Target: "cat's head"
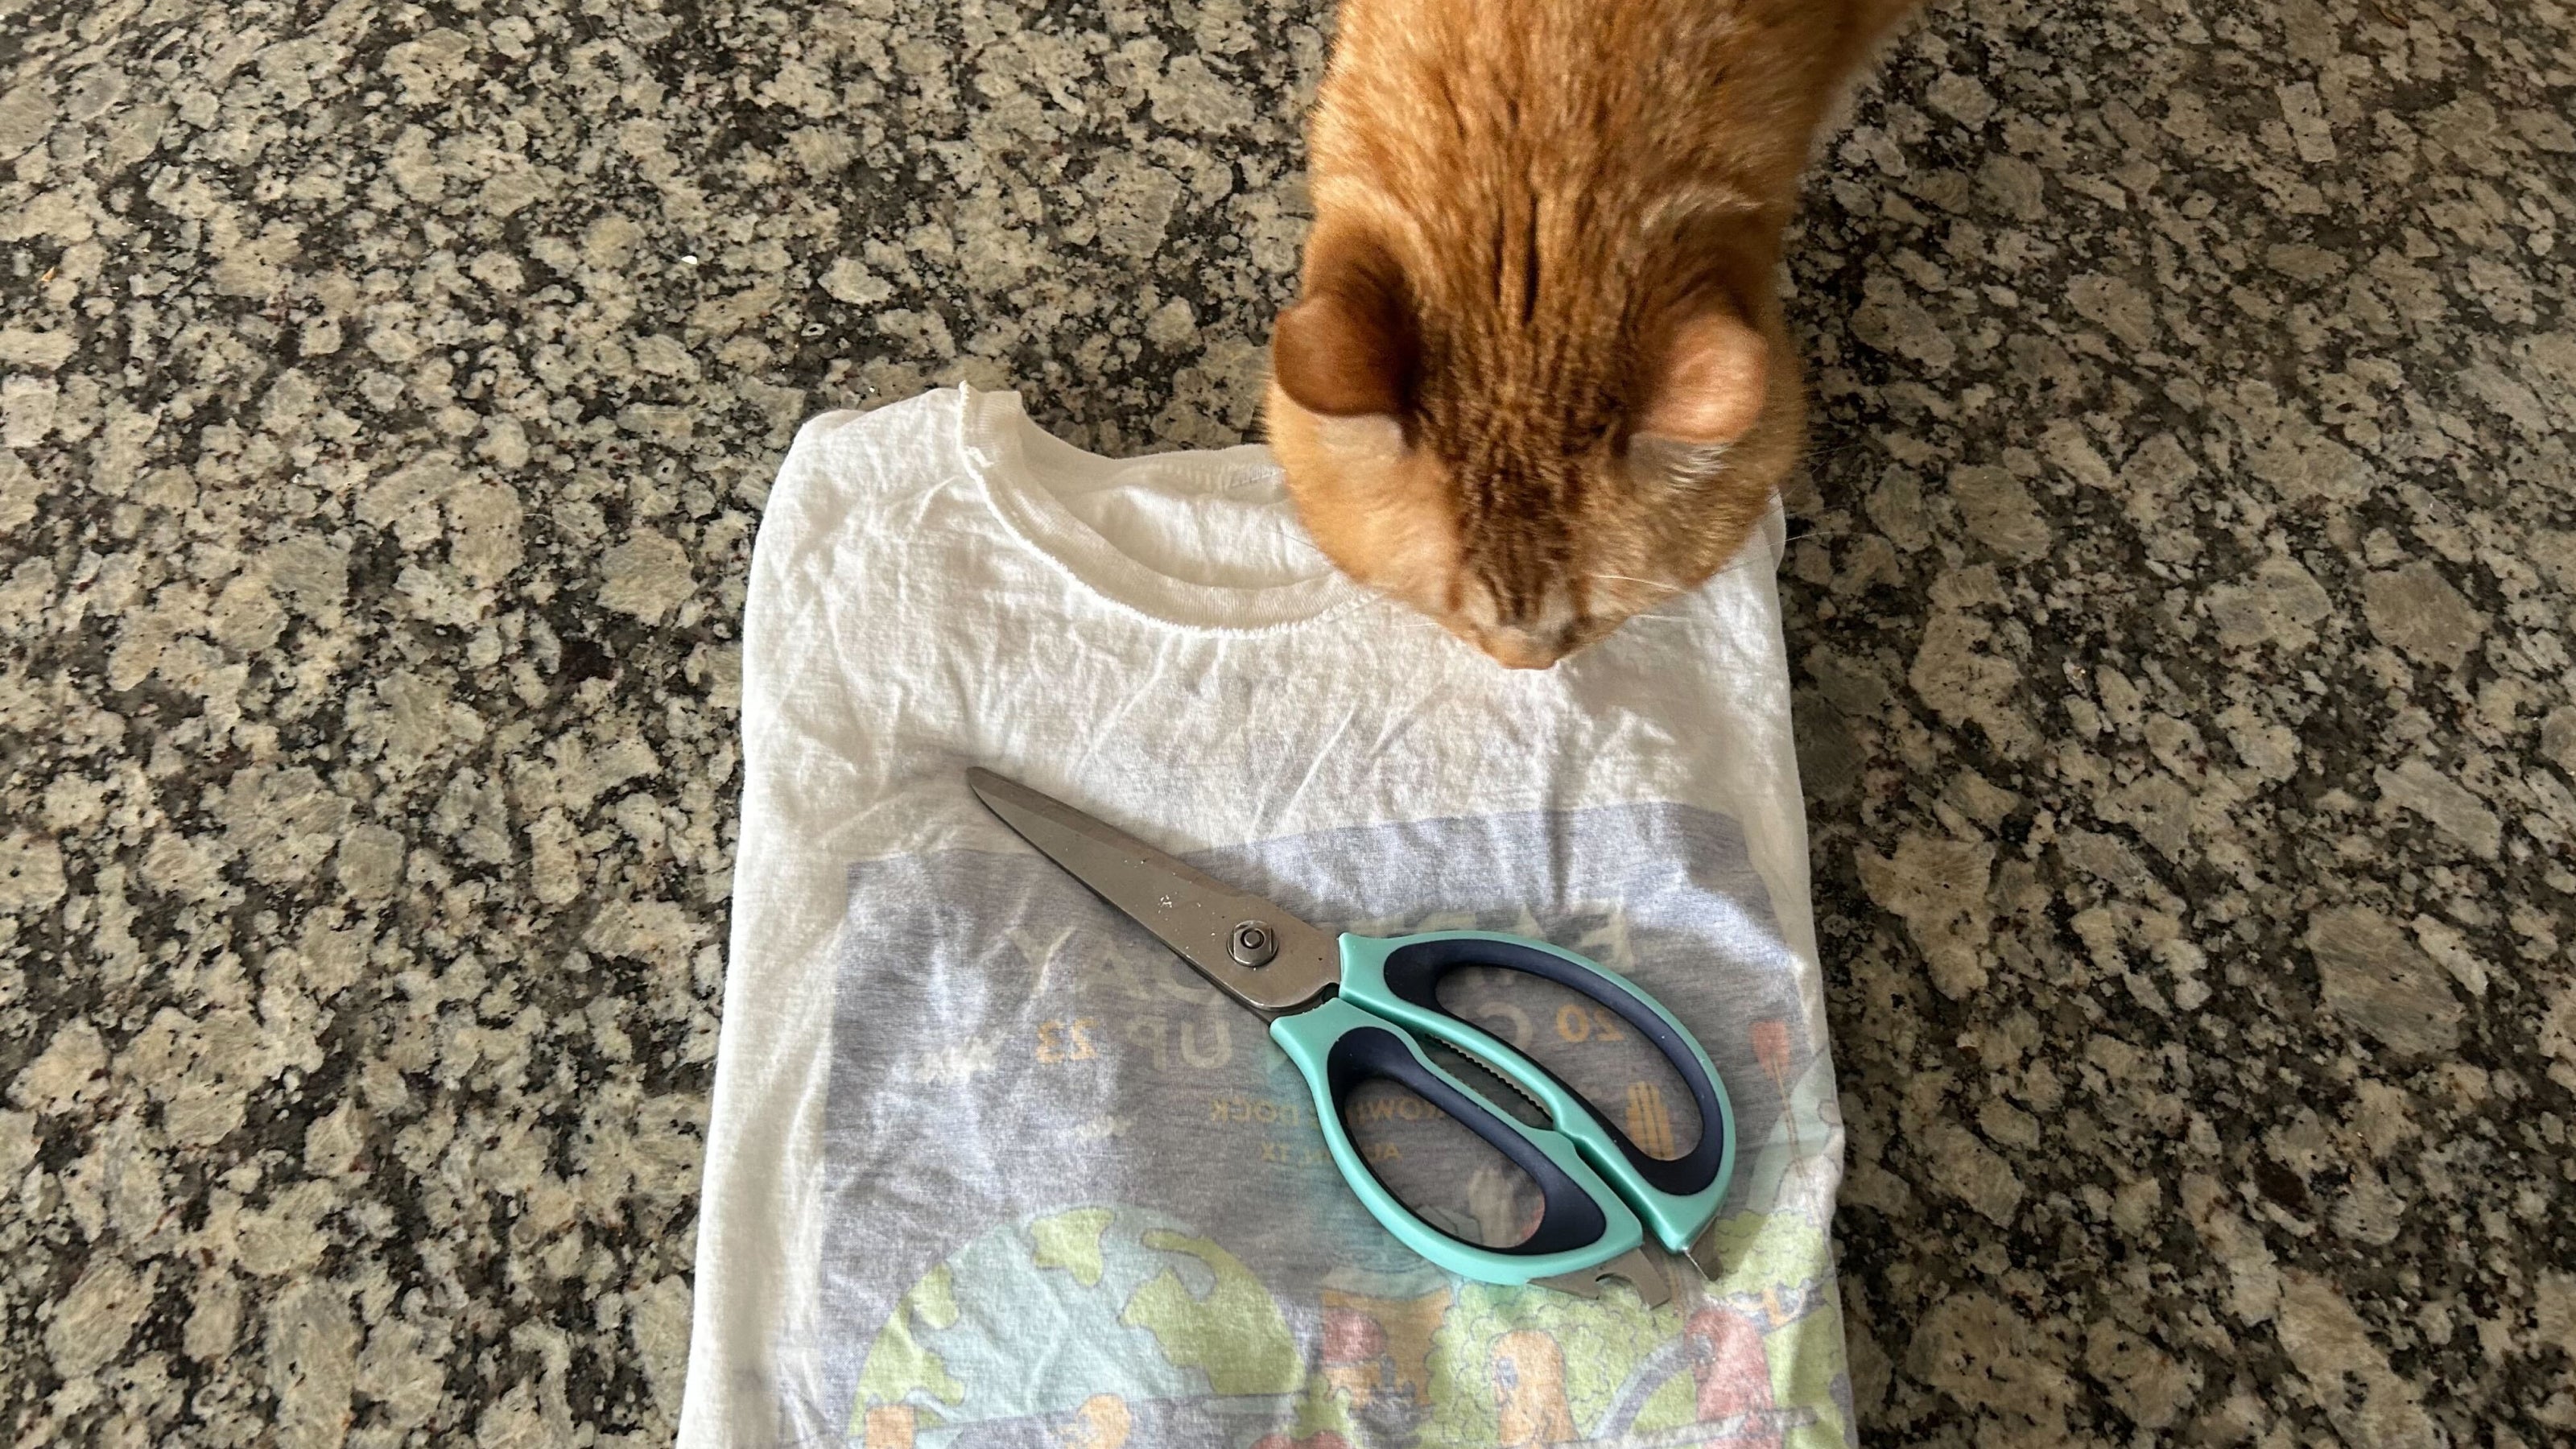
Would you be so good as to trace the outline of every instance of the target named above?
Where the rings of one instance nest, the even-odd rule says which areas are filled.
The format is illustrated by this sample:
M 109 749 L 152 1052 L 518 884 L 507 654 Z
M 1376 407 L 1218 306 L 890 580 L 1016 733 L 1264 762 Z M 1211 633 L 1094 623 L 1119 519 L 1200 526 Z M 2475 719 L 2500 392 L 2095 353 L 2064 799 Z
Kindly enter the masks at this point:
M 1305 524 L 1320 547 L 1353 578 L 1409 603 L 1507 666 L 1543 668 L 1703 581 L 1735 554 L 1795 459 L 1802 439 L 1802 392 L 1770 286 L 1778 220 L 1751 216 L 1579 260 L 1583 248 L 1567 243 L 1548 267 L 1538 227 L 1514 237 L 1509 229 L 1434 261 L 1434 249 L 1399 227 L 1320 224 L 1309 242 L 1301 298 L 1278 318 L 1268 404 L 1269 435 Z

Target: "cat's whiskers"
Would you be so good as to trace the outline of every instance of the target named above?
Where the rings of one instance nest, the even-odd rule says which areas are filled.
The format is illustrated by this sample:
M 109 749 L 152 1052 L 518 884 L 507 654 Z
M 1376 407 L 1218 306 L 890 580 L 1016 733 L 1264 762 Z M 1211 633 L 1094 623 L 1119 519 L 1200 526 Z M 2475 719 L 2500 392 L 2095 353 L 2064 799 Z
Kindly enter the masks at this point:
M 1662 589 L 1672 593 L 1680 593 L 1688 591 L 1682 586 L 1664 581 L 1634 577 L 1615 573 L 1595 572 L 1586 575 L 1589 579 L 1610 580 L 1640 584 Z

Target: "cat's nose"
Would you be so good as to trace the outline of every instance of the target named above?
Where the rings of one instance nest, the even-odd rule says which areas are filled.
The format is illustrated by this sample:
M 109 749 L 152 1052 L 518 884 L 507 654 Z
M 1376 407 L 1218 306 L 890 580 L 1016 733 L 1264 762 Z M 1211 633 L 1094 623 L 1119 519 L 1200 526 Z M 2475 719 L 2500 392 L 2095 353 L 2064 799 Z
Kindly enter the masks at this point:
M 1535 631 L 1504 627 L 1483 631 L 1477 643 L 1493 658 L 1507 667 L 1525 669 L 1547 669 L 1570 652 L 1573 630 L 1549 630 Z
M 1623 616 L 1606 616 L 1560 612 L 1556 617 L 1526 620 L 1463 631 L 1488 655 L 1510 668 L 1545 669 L 1580 651 L 1614 630 Z

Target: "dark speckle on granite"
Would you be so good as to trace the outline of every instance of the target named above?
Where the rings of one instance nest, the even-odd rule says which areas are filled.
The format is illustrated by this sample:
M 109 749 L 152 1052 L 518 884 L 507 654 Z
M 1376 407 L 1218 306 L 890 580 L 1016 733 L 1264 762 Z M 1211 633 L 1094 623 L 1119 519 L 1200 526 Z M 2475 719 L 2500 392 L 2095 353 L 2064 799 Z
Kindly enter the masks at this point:
M 450 5 L 0 1 L 0 1111 L 0 1431 L 12 1444 L 658 1444 L 669 1439 L 685 1360 L 694 1204 L 729 884 L 742 581 L 763 490 L 798 418 L 957 380 L 1017 388 L 1059 433 L 1102 451 L 1234 442 L 1253 431 L 1267 319 L 1289 294 L 1305 218 L 1297 134 L 1330 21 L 1320 3 Z M 2576 24 L 2566 6 L 1959 2 L 1927 14 L 1823 149 L 1789 267 L 1820 418 L 1783 580 L 1851 1166 L 1838 1234 L 1863 1435 L 1872 1444 L 2542 1445 L 2576 1440 L 2576 457 Z

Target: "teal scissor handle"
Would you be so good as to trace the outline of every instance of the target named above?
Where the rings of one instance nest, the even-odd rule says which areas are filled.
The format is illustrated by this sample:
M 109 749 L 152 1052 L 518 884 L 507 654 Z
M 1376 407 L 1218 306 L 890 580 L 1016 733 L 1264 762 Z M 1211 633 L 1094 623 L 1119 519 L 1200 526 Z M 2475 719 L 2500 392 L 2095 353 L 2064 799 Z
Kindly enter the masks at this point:
M 1572 1139 L 1584 1157 L 1635 1209 L 1657 1241 L 1674 1253 L 1686 1250 L 1717 1211 L 1732 1175 L 1735 1135 L 1730 1102 L 1722 1080 L 1699 1042 L 1662 1004 L 1624 978 L 1575 953 L 1538 940 L 1498 933 L 1451 930 L 1388 939 L 1348 935 L 1341 937 L 1342 997 L 1445 1042 L 1488 1064 L 1548 1110 L 1556 1130 Z M 1436 998 L 1439 984 L 1450 971 L 1489 966 L 1539 976 L 1608 1008 L 1662 1054 L 1692 1097 L 1701 1123 L 1699 1139 L 1683 1157 L 1662 1160 L 1645 1153 L 1601 1110 L 1527 1055 L 1447 1011 Z
M 1457 931 L 1388 938 L 1342 935 L 1340 994 L 1324 1007 L 1280 1017 L 1271 1032 L 1308 1080 L 1336 1164 L 1372 1214 L 1395 1235 L 1438 1265 L 1487 1282 L 1517 1282 L 1598 1265 L 1637 1245 L 1610 1228 L 1580 1249 L 1564 1245 L 1565 1233 L 1590 1221 L 1571 1198 L 1578 1187 L 1607 1224 L 1635 1220 L 1668 1250 L 1683 1252 L 1715 1214 L 1731 1178 L 1735 1148 L 1731 1107 L 1722 1081 L 1697 1040 L 1653 997 L 1580 955 L 1535 940 L 1497 933 Z M 1570 989 L 1615 1013 L 1662 1053 L 1692 1096 L 1702 1125 L 1697 1143 L 1679 1159 L 1650 1157 L 1601 1110 L 1527 1055 L 1447 1011 L 1436 998 L 1442 977 L 1470 966 L 1522 971 Z M 1415 1089 L 1538 1178 L 1546 1209 L 1534 1238 L 1509 1250 L 1465 1244 L 1422 1221 L 1393 1198 L 1348 1143 L 1341 1112 L 1350 1090 L 1369 1076 L 1389 1076 Z M 1495 1071 L 1549 1112 L 1553 1130 L 1526 1127 L 1424 1058 L 1407 1031 L 1447 1042 Z M 1557 1191 L 1500 1135 L 1505 1129 L 1532 1142 L 1550 1163 L 1570 1157 L 1588 1172 L 1567 1172 Z M 1421 1071 L 1411 1072 L 1385 1042 L 1341 1043 L 1362 1030 L 1397 1040 Z M 1463 1103 L 1442 1100 L 1410 1079 L 1426 1072 L 1465 1099 Z
M 1637 1217 L 1585 1162 L 1572 1140 L 1557 1132 L 1525 1125 L 1428 1060 L 1405 1027 L 1338 997 L 1272 1022 L 1270 1034 L 1308 1081 L 1330 1155 L 1346 1182 L 1374 1218 L 1409 1248 L 1441 1268 L 1484 1282 L 1515 1285 L 1598 1266 L 1642 1245 L 1643 1230 Z M 1536 1183 L 1544 1200 L 1541 1218 L 1531 1237 L 1507 1248 L 1484 1247 L 1452 1236 L 1414 1214 L 1377 1178 L 1349 1136 L 1341 1111 L 1352 1090 L 1374 1077 L 1392 1080 L 1410 1089 L 1485 1140 Z

